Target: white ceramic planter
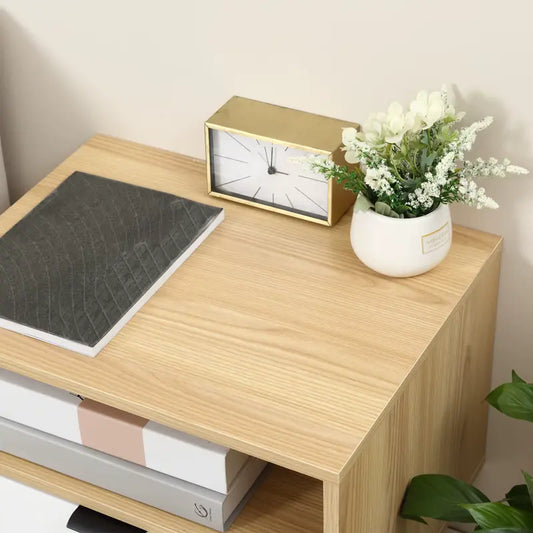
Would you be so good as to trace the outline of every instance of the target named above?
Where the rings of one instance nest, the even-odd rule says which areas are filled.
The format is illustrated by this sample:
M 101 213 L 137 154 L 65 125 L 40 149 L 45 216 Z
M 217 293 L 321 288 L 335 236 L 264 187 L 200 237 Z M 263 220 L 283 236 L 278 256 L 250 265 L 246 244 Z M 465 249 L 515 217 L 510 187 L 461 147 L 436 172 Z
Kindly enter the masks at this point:
M 370 268 L 384 275 L 395 277 L 407 277 L 419 275 L 430 270 L 439 264 L 446 256 L 450 248 L 452 235 L 452 227 L 449 206 L 441 204 L 435 211 L 422 217 L 406 219 L 395 219 L 378 214 L 372 210 L 363 211 L 354 209 L 351 227 L 351 244 L 358 258 Z

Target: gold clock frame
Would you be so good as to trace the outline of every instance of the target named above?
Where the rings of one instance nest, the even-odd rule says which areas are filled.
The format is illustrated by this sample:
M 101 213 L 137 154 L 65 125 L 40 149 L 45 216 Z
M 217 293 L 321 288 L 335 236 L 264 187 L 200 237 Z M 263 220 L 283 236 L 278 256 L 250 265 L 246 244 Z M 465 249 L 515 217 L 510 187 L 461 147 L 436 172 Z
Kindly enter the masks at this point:
M 338 163 L 346 165 L 341 149 L 342 128 L 349 127 L 359 128 L 358 124 L 266 103 L 234 95 L 204 123 L 206 155 L 208 194 L 217 197 L 328 226 L 333 226 L 353 203 L 355 199 L 354 194 L 332 180 L 328 181 L 328 215 L 326 220 L 237 197 L 213 190 L 212 181 L 212 166 L 209 130 L 220 130 L 247 136 L 264 141 L 277 143 L 318 154 L 330 156 Z

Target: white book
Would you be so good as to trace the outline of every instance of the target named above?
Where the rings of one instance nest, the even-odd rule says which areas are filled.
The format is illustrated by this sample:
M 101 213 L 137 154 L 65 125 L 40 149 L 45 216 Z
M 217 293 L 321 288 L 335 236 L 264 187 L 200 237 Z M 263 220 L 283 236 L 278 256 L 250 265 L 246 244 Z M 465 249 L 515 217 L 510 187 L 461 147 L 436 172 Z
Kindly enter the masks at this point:
M 5 477 L 0 477 L 0 501 L 2 502 L 0 518 L 0 532 L 5 533 L 137 533 L 147 533 L 146 531 L 111 518 L 97 512 L 59 498 Z
M 0 477 L 0 499 L 1 503 L 0 524 L 0 532 L 5 533 L 73 533 L 67 527 L 67 523 L 72 514 L 76 509 L 77 505 L 66 501 L 5 477 Z
M 0 417 L 8 419 L 76 443 L 81 444 L 81 437 L 78 420 L 78 408 L 82 401 L 82 398 L 63 390 L 0 368 Z
M 80 397 L 68 392 L 0 368 L 0 417 L 76 443 L 92 448 L 220 493 L 227 494 L 232 483 L 247 460 L 247 455 L 228 448 L 162 425 Z
M 231 484 L 249 457 L 244 454 L 150 421 L 143 429 L 143 437 L 146 461 L 147 467 L 197 484 L 227 495 Z

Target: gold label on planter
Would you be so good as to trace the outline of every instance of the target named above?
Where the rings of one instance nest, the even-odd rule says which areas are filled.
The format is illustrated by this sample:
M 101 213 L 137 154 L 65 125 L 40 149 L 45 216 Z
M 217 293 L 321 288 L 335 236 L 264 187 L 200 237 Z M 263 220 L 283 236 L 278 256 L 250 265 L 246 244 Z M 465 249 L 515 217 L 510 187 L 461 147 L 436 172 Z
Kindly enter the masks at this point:
M 422 236 L 421 240 L 422 244 L 422 253 L 427 254 L 449 243 L 451 235 L 450 234 L 450 225 L 447 221 L 442 227 L 432 232 Z

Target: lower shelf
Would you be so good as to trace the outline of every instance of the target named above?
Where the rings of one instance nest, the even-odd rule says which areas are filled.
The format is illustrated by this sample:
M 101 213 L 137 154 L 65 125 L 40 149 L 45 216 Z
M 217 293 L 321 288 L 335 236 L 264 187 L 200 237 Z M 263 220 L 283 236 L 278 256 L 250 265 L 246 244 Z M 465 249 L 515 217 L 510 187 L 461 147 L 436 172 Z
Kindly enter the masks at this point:
M 7 454 L 0 452 L 0 474 L 75 503 L 80 504 L 146 530 L 150 533 L 207 533 L 212 530 L 138 502 Z M 323 533 L 323 505 L 322 482 L 278 467 L 272 467 L 255 494 L 230 529 L 230 533 Z

